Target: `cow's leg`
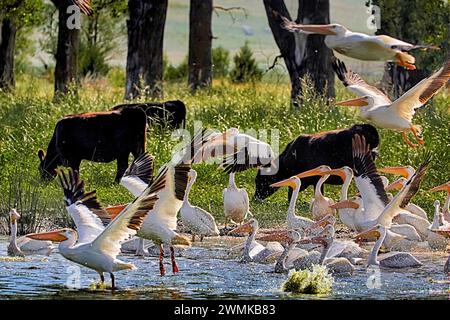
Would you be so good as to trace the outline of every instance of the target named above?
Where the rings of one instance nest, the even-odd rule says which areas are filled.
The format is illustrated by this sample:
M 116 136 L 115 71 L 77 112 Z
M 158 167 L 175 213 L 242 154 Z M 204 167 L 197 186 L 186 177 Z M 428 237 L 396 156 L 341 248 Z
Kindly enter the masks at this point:
M 122 154 L 118 156 L 117 161 L 117 173 L 115 178 L 115 182 L 118 183 L 119 183 L 128 166 L 128 161 L 129 153 L 125 154 Z
M 72 168 L 73 171 L 75 171 L 79 172 L 80 165 L 81 163 L 81 159 L 70 159 L 69 161 L 68 159 L 68 164 L 70 168 Z

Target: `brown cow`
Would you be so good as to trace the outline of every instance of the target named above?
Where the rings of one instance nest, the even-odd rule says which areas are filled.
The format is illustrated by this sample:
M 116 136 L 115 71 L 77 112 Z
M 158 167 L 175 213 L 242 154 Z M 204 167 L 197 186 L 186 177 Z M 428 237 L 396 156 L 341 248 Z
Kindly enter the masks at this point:
M 146 150 L 146 114 L 140 109 L 131 108 L 115 111 L 97 112 L 66 116 L 56 124 L 53 136 L 45 154 L 42 149 L 37 152 L 40 162 L 39 168 L 42 178 L 53 179 L 56 175 L 55 169 L 60 165 L 70 167 L 74 170 L 79 170 L 81 160 L 87 160 L 106 163 L 117 159 L 117 172 L 115 181 L 119 182 L 128 165 L 129 154 L 132 153 L 135 158 Z

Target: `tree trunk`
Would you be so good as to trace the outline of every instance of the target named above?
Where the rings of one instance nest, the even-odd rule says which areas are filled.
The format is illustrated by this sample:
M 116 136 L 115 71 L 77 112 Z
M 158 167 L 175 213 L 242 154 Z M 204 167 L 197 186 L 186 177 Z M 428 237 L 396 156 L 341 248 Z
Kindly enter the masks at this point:
M 334 98 L 335 94 L 334 85 L 334 80 L 335 76 L 331 64 L 331 59 L 333 55 L 332 50 L 327 47 L 324 41 L 325 36 L 319 35 L 311 35 L 307 37 L 305 55 L 302 62 L 299 75 L 303 78 L 306 74 L 310 76 L 314 88 L 319 95 L 324 95 L 328 98 Z M 330 9 L 329 0 L 317 0 L 313 1 L 307 0 L 299 0 L 298 17 L 297 22 L 301 24 L 330 24 Z
M 302 80 L 308 73 L 315 90 L 318 94 L 324 94 L 329 98 L 334 97 L 334 74 L 331 65 L 331 61 L 332 51 L 325 46 L 323 36 L 314 35 L 310 36 L 298 33 L 290 33 L 281 27 L 281 20 L 279 14 L 292 20 L 283 0 L 264 0 L 264 4 L 269 24 L 278 47 L 288 70 L 291 82 L 291 97 L 293 105 L 297 105 L 302 95 Z M 311 1 L 303 0 L 299 0 L 299 8 L 296 21 L 299 23 L 320 24 L 329 23 L 329 0 L 323 0 Z
M 164 31 L 167 9 L 168 0 L 128 0 L 129 18 L 127 21 L 128 33 L 128 48 L 126 74 L 125 99 L 132 99 L 138 97 L 142 94 L 149 95 L 155 97 L 161 97 L 163 93 L 162 83 L 163 71 L 163 45 Z
M 17 29 L 13 22 L 8 19 L 6 19 L 0 22 L 0 90 L 10 91 L 15 88 L 14 67 L 14 57 L 16 37 L 16 33 Z
M 52 0 L 58 10 L 58 30 L 57 49 L 55 57 L 56 62 L 54 80 L 55 97 L 69 93 L 70 85 L 77 82 L 77 65 L 79 41 L 79 29 L 75 28 L 68 28 L 68 21 L 72 19 L 73 13 L 67 13 L 67 9 L 70 4 L 68 2 Z M 75 87 L 71 89 L 77 89 Z
M 211 28 L 213 5 L 213 0 L 191 0 L 190 5 L 190 20 L 189 39 L 188 84 L 192 91 L 202 87 L 210 87 L 212 78 L 212 58 L 211 54 L 212 40 L 212 32 Z

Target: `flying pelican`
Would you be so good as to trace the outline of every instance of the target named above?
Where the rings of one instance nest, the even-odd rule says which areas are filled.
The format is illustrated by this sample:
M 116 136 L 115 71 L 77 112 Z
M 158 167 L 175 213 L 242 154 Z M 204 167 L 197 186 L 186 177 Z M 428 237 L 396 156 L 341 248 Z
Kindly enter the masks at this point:
M 287 228 L 296 230 L 298 229 L 303 230 L 309 227 L 314 224 L 314 221 L 310 219 L 303 217 L 295 215 L 295 206 L 298 196 L 301 185 L 301 181 L 296 175 L 287 179 L 278 182 L 271 185 L 271 187 L 281 187 L 286 186 L 290 187 L 294 189 L 293 193 L 291 197 L 287 215 Z
M 196 134 L 189 144 L 173 155 L 171 160 L 162 166 L 158 172 L 167 171 L 165 187 L 159 193 L 154 208 L 145 219 L 141 227 L 137 233 L 137 236 L 145 239 L 152 240 L 155 244 L 160 246 L 160 253 L 159 264 L 161 277 L 165 275 L 165 269 L 163 261 L 164 257 L 164 248 L 163 244 L 168 244 L 170 248 L 172 268 L 172 273 L 177 273 L 179 270 L 175 260 L 175 252 L 174 245 L 180 245 L 189 246 L 190 242 L 188 238 L 179 234 L 175 231 L 177 227 L 177 215 L 182 206 L 188 181 L 188 174 L 194 161 L 204 160 L 201 153 L 202 148 L 209 138 L 209 135 L 205 135 L 205 130 L 201 130 L 203 131 Z M 139 167 L 150 168 L 149 163 L 154 159 L 147 154 L 143 154 L 142 157 L 138 157 L 135 162 L 136 168 L 127 170 L 124 175 L 128 177 L 133 176 L 133 172 L 146 172 L 146 170 L 140 170 Z M 145 186 L 145 182 L 133 184 L 136 189 L 134 191 L 130 188 L 130 192 L 138 194 Z M 113 215 L 110 210 L 110 215 Z
M 210 213 L 196 206 L 192 206 L 189 201 L 189 194 L 193 184 L 196 182 L 197 172 L 193 169 L 191 169 L 188 174 L 189 180 L 185 193 L 183 203 L 180 209 L 180 216 L 181 220 L 186 227 L 192 232 L 192 242 L 196 241 L 195 240 L 195 235 L 200 235 L 200 241 L 203 241 L 203 236 L 219 236 L 219 231 L 216 224 L 215 219 Z
M 396 64 L 410 70 L 416 69 L 414 56 L 410 55 L 409 51 L 416 49 L 439 49 L 438 47 L 425 45 L 414 45 L 394 38 L 386 35 L 376 35 L 372 36 L 362 33 L 354 32 L 339 24 L 315 25 L 306 25 L 298 24 L 286 18 L 281 16 L 283 28 L 291 32 L 295 32 L 307 34 L 319 34 L 325 36 L 325 43 L 329 48 L 349 57 L 366 61 L 395 61 Z
M 244 233 L 248 233 L 249 235 L 244 245 L 243 258 L 243 262 L 271 263 L 273 261 L 278 258 L 278 256 L 282 254 L 283 250 L 283 246 L 277 242 L 268 242 L 265 246 L 254 240 L 259 229 L 258 221 L 254 217 L 244 224 L 228 232 L 229 235 Z
M 90 0 L 69 0 L 73 3 L 79 7 L 81 12 L 88 16 L 92 15 L 93 12 L 91 2 Z
M 224 189 L 222 194 L 223 198 L 225 218 L 225 225 L 226 227 L 229 220 L 230 220 L 236 223 L 242 223 L 246 218 L 248 213 L 250 213 L 249 208 L 249 198 L 246 189 L 237 187 L 235 181 L 235 173 L 230 171 L 229 178 L 229 182 L 228 186 Z
M 167 168 L 155 178 L 153 183 L 144 190 L 141 195 L 130 204 L 103 229 L 101 218 L 106 211 L 102 209 L 96 198 L 95 191 L 84 193 L 84 182 L 79 180 L 78 172 L 69 171 L 69 181 L 62 171 L 58 173 L 64 193 L 64 197 L 67 210 L 72 217 L 79 217 L 78 222 L 74 219 L 79 227 L 78 231 L 66 228 L 50 232 L 31 234 L 27 237 L 38 240 L 48 240 L 59 242 L 59 252 L 67 259 L 83 266 L 93 269 L 99 273 L 102 284 L 104 283 L 104 273 L 107 272 L 111 275 L 112 289 L 116 289 L 114 273 L 112 272 L 136 268 L 133 264 L 122 261 L 116 258 L 120 252 L 121 242 L 136 234 L 148 213 L 152 210 L 158 198 L 158 192 L 164 188 L 167 178 Z M 97 220 L 91 213 L 98 214 Z
M 214 150 L 218 148 L 226 148 L 226 151 L 222 155 L 224 158 L 221 166 L 226 173 L 244 171 L 250 168 L 263 167 L 270 167 L 275 156 L 275 154 L 271 146 L 265 142 L 257 139 L 247 134 L 242 133 L 241 134 L 237 128 L 231 128 L 223 133 L 218 133 L 212 134 L 212 136 L 204 146 L 203 151 L 206 152 L 212 149 L 212 154 L 218 153 Z
M 411 131 L 420 145 L 425 143 L 419 135 L 422 129 L 412 123 L 415 111 L 427 102 L 444 86 L 450 78 L 450 60 L 446 61 L 442 68 L 429 77 L 421 81 L 399 98 L 393 102 L 382 92 L 373 86 L 368 84 L 356 73 L 346 67 L 344 63 L 336 59 L 333 63 L 334 69 L 342 83 L 353 93 L 360 97 L 335 103 L 341 106 L 355 106 L 360 107 L 360 113 L 363 118 L 372 122 L 379 127 L 396 131 L 400 131 L 406 143 L 413 148 L 418 147 L 408 139 L 407 133 Z
M 374 245 L 370 255 L 368 259 L 368 266 L 375 265 L 379 265 L 383 267 L 390 268 L 399 268 L 418 267 L 422 265 L 422 263 L 409 253 L 403 252 L 392 252 L 384 254 L 382 258 L 378 259 L 378 252 L 387 234 L 389 227 L 381 224 L 378 224 L 373 227 L 363 232 L 356 236 L 357 240 L 369 239 L 375 237 L 377 240 Z
M 446 191 L 447 193 L 447 195 L 445 203 L 442 212 L 444 222 L 445 221 L 449 223 L 450 223 L 450 181 L 435 187 L 430 190 L 432 192 L 442 191 Z
M 434 214 L 433 221 L 429 228 L 429 234 L 427 240 L 429 245 L 432 249 L 439 250 L 445 250 L 449 242 L 448 238 L 441 234 L 438 234 L 443 230 L 450 230 L 450 225 L 441 227 L 440 218 L 441 218 L 440 207 L 440 201 L 435 199 L 434 205 L 435 209 Z
M 7 249 L 8 256 L 18 256 L 23 257 L 27 255 L 37 254 L 48 255 L 55 249 L 51 241 L 40 241 L 31 239 L 26 236 L 24 236 L 17 238 L 17 220 L 20 219 L 20 215 L 14 207 L 9 213 L 10 219 L 10 242 Z
M 322 193 L 322 187 L 324 183 L 329 177 L 330 175 L 326 173 L 332 169 L 328 166 L 322 164 L 321 166 L 301 173 L 296 176 L 300 179 L 317 175 L 321 176 L 315 187 L 314 197 L 310 203 L 310 210 L 312 214 L 314 220 L 319 220 L 327 215 L 332 214 L 333 216 L 336 212 L 336 210 L 329 207 L 335 203 L 331 198 L 325 197 Z

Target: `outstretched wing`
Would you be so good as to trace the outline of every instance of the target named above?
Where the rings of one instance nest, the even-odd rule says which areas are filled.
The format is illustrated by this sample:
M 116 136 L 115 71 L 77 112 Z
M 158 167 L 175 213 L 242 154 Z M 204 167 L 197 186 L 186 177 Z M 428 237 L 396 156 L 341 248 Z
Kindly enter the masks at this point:
M 416 109 L 420 107 L 430 100 L 440 89 L 446 85 L 450 78 L 450 60 L 448 60 L 444 63 L 443 67 L 431 76 L 421 81 L 399 98 L 393 102 L 390 108 L 395 108 L 397 113 L 410 120 L 412 119 Z
M 88 243 L 92 241 L 104 230 L 105 226 L 109 224 L 111 220 L 109 214 L 101 206 L 97 199 L 95 190 L 90 192 L 86 193 L 84 189 L 84 182 L 79 179 L 79 173 L 68 168 L 67 174 L 62 170 L 58 170 L 58 177 L 64 192 L 64 199 L 68 213 L 75 223 L 78 233 L 78 243 Z
M 357 134 L 352 138 L 353 167 L 356 184 L 361 194 L 364 203 L 376 203 L 380 208 L 384 208 L 389 202 L 381 177 L 378 173 L 370 150 L 370 146 L 365 142 L 365 137 Z
M 120 252 L 121 242 L 136 234 L 148 213 L 153 209 L 155 204 L 158 199 L 158 194 L 165 186 L 167 169 L 161 171 L 152 184 L 145 189 L 144 192 L 122 211 L 105 229 L 92 243 L 92 248 L 110 256 L 115 258 Z
M 148 185 L 152 183 L 153 179 L 154 163 L 154 157 L 146 152 L 135 158 L 122 177 L 120 183 L 122 185 L 131 193 L 136 197 L 138 197 Z
M 79 7 L 81 12 L 86 15 L 89 16 L 90 16 L 94 13 L 93 12 L 90 0 L 70 0 L 71 2 Z
M 340 80 L 347 89 L 353 93 L 359 96 L 370 96 L 376 100 L 376 104 L 381 105 L 390 105 L 392 102 L 382 91 L 375 87 L 368 84 L 362 79 L 360 75 L 347 68 L 343 62 L 338 59 L 334 59 L 332 62 L 333 69 Z

